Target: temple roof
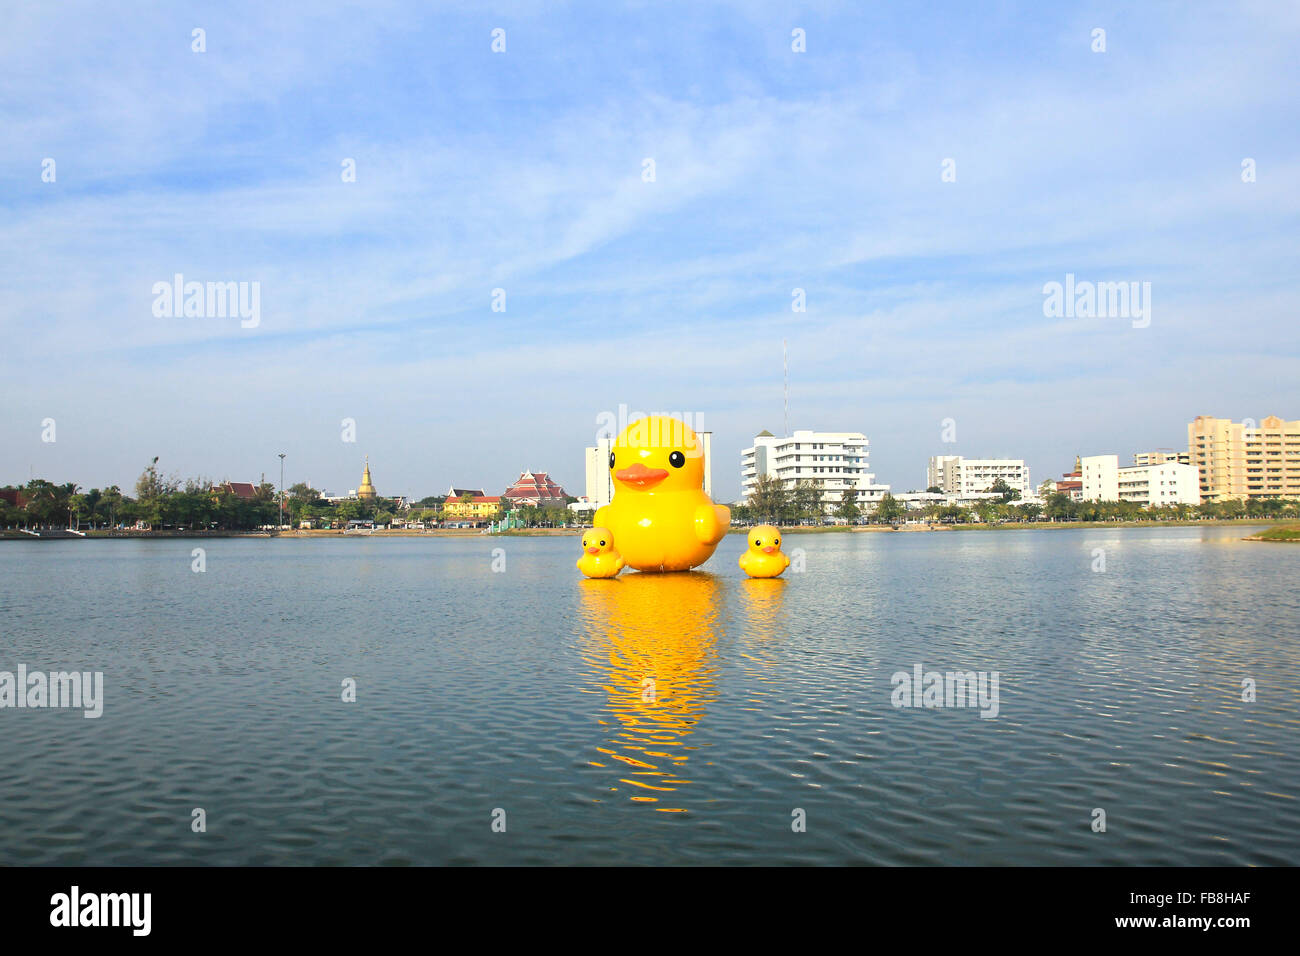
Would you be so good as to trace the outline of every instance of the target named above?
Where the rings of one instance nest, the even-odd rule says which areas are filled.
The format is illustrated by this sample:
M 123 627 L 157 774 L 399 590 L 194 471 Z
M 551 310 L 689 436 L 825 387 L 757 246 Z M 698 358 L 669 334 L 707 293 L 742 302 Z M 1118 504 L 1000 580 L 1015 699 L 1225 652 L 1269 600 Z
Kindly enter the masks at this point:
M 504 497 L 513 502 L 564 501 L 567 496 L 563 488 L 544 472 L 523 471 L 520 476 L 504 493 Z
M 219 493 L 230 493 L 241 499 L 251 499 L 256 497 L 256 486 L 250 482 L 236 482 L 226 481 L 215 487 L 213 490 Z

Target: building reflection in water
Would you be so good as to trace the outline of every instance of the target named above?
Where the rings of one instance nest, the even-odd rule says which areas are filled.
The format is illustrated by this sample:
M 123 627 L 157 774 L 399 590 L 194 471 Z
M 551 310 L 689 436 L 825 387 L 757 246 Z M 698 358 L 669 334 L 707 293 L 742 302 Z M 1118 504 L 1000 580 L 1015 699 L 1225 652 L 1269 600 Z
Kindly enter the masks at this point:
M 583 658 L 594 670 L 596 684 L 606 696 L 609 736 L 589 763 L 615 772 L 609 790 L 668 813 L 685 811 L 676 800 L 690 783 L 688 761 L 701 757 L 691 737 L 717 693 L 717 643 L 721 635 L 723 585 L 711 575 L 699 572 L 652 574 L 632 572 L 611 580 L 586 580 L 579 582 L 584 619 Z

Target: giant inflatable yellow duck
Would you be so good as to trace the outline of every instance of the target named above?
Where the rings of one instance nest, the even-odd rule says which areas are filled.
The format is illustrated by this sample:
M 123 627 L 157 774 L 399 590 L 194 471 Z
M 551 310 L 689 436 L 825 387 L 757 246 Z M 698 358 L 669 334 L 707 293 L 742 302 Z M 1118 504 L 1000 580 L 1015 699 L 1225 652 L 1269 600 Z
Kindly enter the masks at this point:
M 606 528 L 596 526 L 588 530 L 582 537 L 582 544 L 584 551 L 576 566 L 588 578 L 614 578 L 626 564 L 614 546 L 612 533 Z
M 609 528 L 625 563 L 642 572 L 686 571 L 708 561 L 730 526 L 730 509 L 713 503 L 702 489 L 704 474 L 703 447 L 696 433 L 681 421 L 665 416 L 650 416 L 632 423 L 615 439 L 609 461 L 614 487 L 612 502 L 598 510 L 592 524 Z
M 773 578 L 779 576 L 790 564 L 789 558 L 780 551 L 781 534 L 775 526 L 763 525 L 751 529 L 748 535 L 748 548 L 739 558 L 739 566 L 750 578 Z

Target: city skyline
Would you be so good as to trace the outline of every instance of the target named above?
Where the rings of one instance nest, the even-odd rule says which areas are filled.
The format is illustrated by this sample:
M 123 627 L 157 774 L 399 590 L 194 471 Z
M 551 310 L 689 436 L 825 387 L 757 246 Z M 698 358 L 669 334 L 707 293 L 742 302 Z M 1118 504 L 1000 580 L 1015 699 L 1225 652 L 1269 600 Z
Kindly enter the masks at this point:
M 459 8 L 430 13 L 282 11 L 239 3 L 228 10 L 83 11 L 60 19 L 15 13 L 4 46 L 9 84 L 0 171 L 6 227 L 0 235 L 4 483 L 44 479 L 127 488 L 155 454 L 166 473 L 250 481 L 280 473 L 338 492 L 355 486 L 362 456 L 370 454 L 381 493 L 428 495 L 451 483 L 492 486 L 534 467 L 578 490 L 599 413 L 619 407 L 692 410 L 714 431 L 716 497 L 738 497 L 740 453 L 760 430 L 782 433 L 782 341 L 790 343 L 790 429 L 863 431 L 877 480 L 899 491 L 916 487 L 932 454 L 1025 458 L 1036 483 L 1069 470 L 1075 456 L 1177 448 L 1192 417 L 1291 418 L 1300 402 L 1295 324 L 1300 253 L 1289 235 L 1300 204 L 1300 107 L 1293 96 L 1300 14 L 1291 7 L 1044 11 L 1025 3 L 987 11 L 951 4 L 938 13 L 832 4 L 805 12 L 774 4 L 660 12 L 528 6 L 500 15 Z M 156 287 L 177 277 L 257 288 L 257 319 L 158 315 Z M 1111 282 L 1144 287 L 1142 320 L 1049 309 L 1045 288 Z M 355 422 L 356 444 L 341 442 L 344 419 Z M 940 440 L 950 418 L 958 441 Z
M 353 496 L 369 476 L 370 455 L 366 454 L 361 457 L 363 465 L 363 477 L 354 489 L 347 480 L 337 485 L 317 481 L 308 476 L 295 476 L 284 480 L 285 490 L 301 482 L 322 493 L 337 498 Z M 1121 468 L 1134 464 L 1145 464 L 1148 457 L 1160 458 L 1168 451 L 1175 460 L 1191 458 L 1190 451 L 1177 446 L 1154 446 L 1143 449 L 1110 454 L 1118 458 Z M 188 479 L 203 478 L 217 483 L 229 481 L 241 482 L 253 479 L 228 474 L 194 473 L 168 469 L 165 465 L 158 470 L 162 475 L 173 475 L 183 482 Z M 590 462 L 584 460 L 582 478 L 571 481 L 556 479 L 556 483 L 563 487 L 570 496 L 583 497 L 590 479 Z M 413 502 L 426 498 L 442 496 L 443 492 L 424 490 L 427 482 L 414 490 L 384 491 L 379 497 L 403 497 Z M 1025 470 L 1030 477 L 1027 488 L 1030 494 L 1047 480 L 1054 480 L 1070 473 L 1071 467 L 1063 467 L 1059 473 L 1040 475 L 1026 461 Z M 930 487 L 930 475 L 926 474 L 920 483 L 896 485 L 876 479 L 876 486 L 885 486 L 892 493 L 923 491 Z M 129 495 L 139 475 L 121 481 L 100 483 L 86 483 L 69 477 L 83 489 L 104 488 L 116 485 Z M 927 459 L 929 470 L 933 469 L 935 461 L 950 457 L 978 460 L 995 459 L 1010 462 L 1009 456 L 979 456 L 952 454 L 942 452 Z M 523 473 L 557 474 L 546 469 L 528 467 L 517 469 L 517 473 L 504 487 L 508 488 Z M 451 482 L 450 487 L 482 488 L 490 493 L 495 483 Z M 0 487 L 22 485 L 24 480 L 7 480 L 0 476 Z M 871 453 L 870 436 L 866 436 L 868 467 L 874 469 L 875 465 L 870 461 Z M 718 499 L 739 502 L 744 500 L 743 488 L 734 497 Z M 34 474 L 30 477 L 49 480 L 56 484 L 63 482 L 46 475 Z M 737 470 L 737 485 L 744 485 L 740 476 L 744 469 L 743 463 Z M 715 458 L 708 467 L 707 471 L 710 475 L 719 464 Z M 1075 457 L 1094 457 L 1105 450 L 1086 454 L 1076 453 Z M 779 437 L 792 438 L 805 429 L 791 429 L 790 435 Z M 589 459 L 592 447 L 583 448 L 585 459 Z M 265 473 L 258 473 L 258 481 L 266 481 Z M 1243 419 L 1243 422 L 1262 421 L 1261 419 Z M 160 457 L 150 460 L 157 464 L 161 462 Z M 602 415 L 602 421 L 608 421 L 608 415 Z M 750 442 L 762 436 L 757 434 Z M 1232 423 L 1240 426 L 1242 421 Z

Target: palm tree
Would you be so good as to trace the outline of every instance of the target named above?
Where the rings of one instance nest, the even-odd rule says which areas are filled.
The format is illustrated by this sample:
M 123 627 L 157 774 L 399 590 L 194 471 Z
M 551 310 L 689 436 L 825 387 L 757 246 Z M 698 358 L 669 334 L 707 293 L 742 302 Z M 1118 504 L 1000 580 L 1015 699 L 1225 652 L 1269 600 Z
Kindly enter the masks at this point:
M 83 513 L 88 510 L 87 497 L 82 494 L 78 493 L 70 496 L 68 504 L 69 508 L 69 522 L 72 530 L 79 531 L 81 518 Z

